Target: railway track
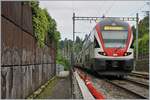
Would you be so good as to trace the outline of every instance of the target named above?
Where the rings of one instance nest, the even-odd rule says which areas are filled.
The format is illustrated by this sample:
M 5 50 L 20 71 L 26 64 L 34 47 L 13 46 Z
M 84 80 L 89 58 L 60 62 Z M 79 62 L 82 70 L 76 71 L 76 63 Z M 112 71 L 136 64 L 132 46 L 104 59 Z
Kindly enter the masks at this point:
M 126 80 L 133 83 L 138 85 L 141 86 L 146 87 L 144 88 L 149 88 L 149 84 L 145 82 L 143 82 L 130 78 L 125 78 L 125 80 Z
M 139 77 L 140 78 L 149 79 L 149 75 L 147 74 L 145 74 L 133 72 L 129 74 L 130 76 Z
M 92 82 L 96 88 L 100 91 L 102 91 L 105 95 L 107 99 L 148 99 L 149 97 L 149 87 L 148 83 L 144 82 L 145 81 L 141 82 L 140 79 L 142 78 L 128 77 L 124 78 L 126 79 L 117 79 L 111 78 L 113 79 L 108 79 L 108 77 L 98 76 L 96 74 L 96 76 L 90 73 L 84 72 L 86 74 L 91 78 Z M 149 80 L 143 79 L 141 80 L 145 80 L 147 81 Z
M 137 98 L 142 99 L 148 99 L 149 95 L 148 96 L 149 90 L 149 89 L 147 85 L 140 83 L 139 82 L 127 79 L 128 80 L 108 80 L 107 78 L 106 82 L 110 82 L 109 83 L 118 87 L 125 90 L 126 91 L 132 94 L 137 96 Z

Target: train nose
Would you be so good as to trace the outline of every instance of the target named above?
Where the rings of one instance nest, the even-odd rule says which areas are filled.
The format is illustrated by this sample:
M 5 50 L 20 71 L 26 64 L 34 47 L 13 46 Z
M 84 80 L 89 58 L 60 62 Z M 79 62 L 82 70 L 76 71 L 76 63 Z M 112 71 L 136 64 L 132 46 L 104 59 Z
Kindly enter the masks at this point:
M 125 51 L 124 48 L 118 49 L 116 51 L 116 48 L 109 48 L 105 49 L 105 54 L 106 52 L 107 56 L 114 56 L 115 57 L 119 56 L 123 56 Z
M 113 56 L 118 56 L 118 54 L 116 53 L 114 53 Z

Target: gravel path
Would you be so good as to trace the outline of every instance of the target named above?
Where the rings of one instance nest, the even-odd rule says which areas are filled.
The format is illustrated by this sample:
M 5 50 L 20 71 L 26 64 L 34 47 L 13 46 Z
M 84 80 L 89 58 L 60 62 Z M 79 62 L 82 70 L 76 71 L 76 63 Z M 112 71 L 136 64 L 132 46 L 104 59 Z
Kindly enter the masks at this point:
M 50 96 L 46 97 L 46 99 L 71 99 L 71 85 L 69 76 L 65 78 L 61 78 L 57 83 L 55 87 L 54 87 Z
M 40 95 L 38 95 L 36 99 L 71 99 L 71 84 L 70 77 L 68 72 L 63 72 L 63 74 L 58 77 L 45 88 Z

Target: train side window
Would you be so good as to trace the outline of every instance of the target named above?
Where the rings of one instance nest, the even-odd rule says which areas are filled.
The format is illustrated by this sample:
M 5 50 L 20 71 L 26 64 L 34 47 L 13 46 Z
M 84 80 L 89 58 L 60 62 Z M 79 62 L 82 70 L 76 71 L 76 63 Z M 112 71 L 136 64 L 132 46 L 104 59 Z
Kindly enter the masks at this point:
M 94 47 L 96 48 L 100 48 L 100 47 L 96 38 L 94 36 Z

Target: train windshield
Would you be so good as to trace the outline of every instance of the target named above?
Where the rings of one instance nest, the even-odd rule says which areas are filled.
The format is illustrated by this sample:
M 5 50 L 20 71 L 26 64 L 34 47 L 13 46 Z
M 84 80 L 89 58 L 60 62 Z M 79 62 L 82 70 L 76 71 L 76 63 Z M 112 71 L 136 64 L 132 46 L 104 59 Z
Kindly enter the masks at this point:
M 123 48 L 127 45 L 126 44 L 128 33 L 128 31 L 126 30 L 122 31 L 102 31 L 102 35 L 105 47 L 108 48 Z

